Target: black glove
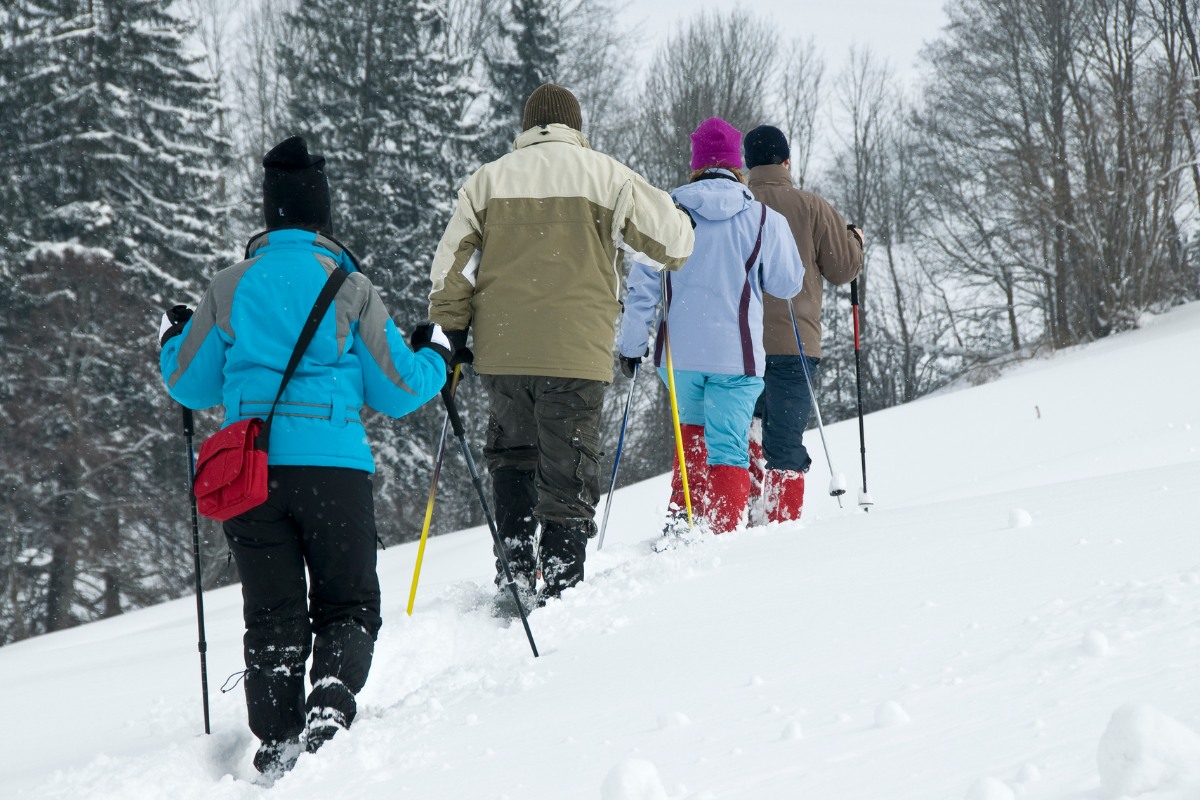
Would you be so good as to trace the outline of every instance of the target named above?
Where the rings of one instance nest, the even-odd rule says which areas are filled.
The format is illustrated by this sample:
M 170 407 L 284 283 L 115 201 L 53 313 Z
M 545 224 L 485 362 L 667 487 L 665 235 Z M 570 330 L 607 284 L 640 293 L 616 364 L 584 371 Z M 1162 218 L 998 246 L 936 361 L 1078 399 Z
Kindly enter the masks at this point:
M 696 223 L 694 218 L 691 213 L 687 209 L 677 202 L 675 204 L 676 208 L 681 211 L 687 216 L 692 228 L 695 229 Z
M 163 314 L 159 330 L 160 340 L 160 346 L 164 345 L 166 341 L 180 334 L 187 323 L 193 315 L 193 310 L 184 305 L 175 305 Z
M 643 360 L 649 353 L 648 347 L 642 356 L 634 357 L 628 357 L 624 355 L 619 355 L 619 360 L 622 373 L 628 378 L 632 379 L 636 368 L 641 364 Z
M 411 347 L 414 352 L 424 348 L 430 348 L 440 355 L 447 364 L 451 362 L 452 353 L 451 344 L 448 338 L 439 325 L 431 322 L 424 322 L 415 327 L 410 335 L 409 342 Z
M 448 367 L 453 367 L 462 364 L 469 364 L 473 363 L 473 353 L 467 346 L 468 330 L 449 330 L 444 332 L 451 344 L 452 356 L 448 363 Z

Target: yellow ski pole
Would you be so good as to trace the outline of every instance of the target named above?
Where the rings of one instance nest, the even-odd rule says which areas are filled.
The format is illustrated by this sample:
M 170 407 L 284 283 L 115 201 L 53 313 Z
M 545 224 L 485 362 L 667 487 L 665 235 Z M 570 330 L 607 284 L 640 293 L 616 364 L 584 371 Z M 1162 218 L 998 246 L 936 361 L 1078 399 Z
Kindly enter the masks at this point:
M 443 424 L 435 462 L 418 550 L 412 583 L 407 608 L 407 614 L 412 616 L 417 589 L 435 501 L 436 490 L 444 457 L 450 422 L 448 413 Z M 451 395 L 455 392 L 460 375 L 461 365 L 455 365 L 451 378 Z
M 662 327 L 665 363 L 668 380 L 668 386 L 676 448 L 676 453 L 679 466 L 683 489 L 689 528 L 693 525 L 693 516 L 679 415 L 670 346 L 668 321 L 669 311 L 667 274 L 664 270 L 661 274 L 664 309 Z

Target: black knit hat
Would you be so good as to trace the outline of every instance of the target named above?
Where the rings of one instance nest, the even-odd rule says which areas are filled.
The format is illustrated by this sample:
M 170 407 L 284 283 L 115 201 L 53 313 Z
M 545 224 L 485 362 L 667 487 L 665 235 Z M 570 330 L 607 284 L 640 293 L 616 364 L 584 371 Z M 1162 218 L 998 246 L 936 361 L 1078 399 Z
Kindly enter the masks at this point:
M 325 158 L 319 153 L 310 153 L 305 139 L 299 136 L 292 136 L 275 146 L 264 156 L 263 207 L 266 229 L 300 228 L 332 236 L 332 217 L 330 191 L 324 170 Z
M 582 130 L 582 118 L 580 106 L 574 95 L 567 88 L 554 84 L 548 83 L 540 86 L 531 93 L 524 107 L 522 123 L 522 130 L 557 123 L 564 124 L 577 130 Z
M 769 164 L 780 164 L 790 158 L 790 150 L 786 137 L 780 129 L 769 125 L 762 125 L 755 128 L 746 134 L 743 141 L 743 147 L 745 163 L 748 168 Z

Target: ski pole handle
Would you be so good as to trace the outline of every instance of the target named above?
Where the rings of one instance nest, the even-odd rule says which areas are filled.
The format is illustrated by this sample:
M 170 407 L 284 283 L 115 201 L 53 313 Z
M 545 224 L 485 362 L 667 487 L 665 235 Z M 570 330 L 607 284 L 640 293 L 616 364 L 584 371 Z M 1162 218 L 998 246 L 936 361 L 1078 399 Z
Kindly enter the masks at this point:
M 454 397 L 454 393 L 450 385 L 447 384 L 442 387 L 441 393 L 454 435 L 461 438 L 465 435 L 465 430 Z
M 856 277 L 851 283 L 851 298 L 853 317 L 853 327 L 855 350 L 857 351 L 861 349 L 860 342 L 860 323 L 859 310 L 858 281 Z

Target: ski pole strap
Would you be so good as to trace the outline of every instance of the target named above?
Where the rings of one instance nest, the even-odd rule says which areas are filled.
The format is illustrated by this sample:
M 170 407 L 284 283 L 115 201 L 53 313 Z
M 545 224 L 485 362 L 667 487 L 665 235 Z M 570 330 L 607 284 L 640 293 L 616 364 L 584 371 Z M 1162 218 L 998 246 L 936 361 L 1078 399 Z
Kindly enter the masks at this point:
M 661 306 L 662 310 L 656 331 L 654 362 L 656 367 L 665 365 L 663 348 L 666 337 L 667 323 L 673 292 L 670 272 L 664 271 L 661 286 Z
M 269 448 L 269 437 L 274 414 L 277 406 L 304 353 L 311 342 L 325 314 L 342 284 L 348 277 L 348 273 L 339 268 L 334 268 L 323 287 L 314 304 L 300 334 L 282 378 L 280 386 L 267 418 L 257 438 L 256 448 L 266 452 Z

